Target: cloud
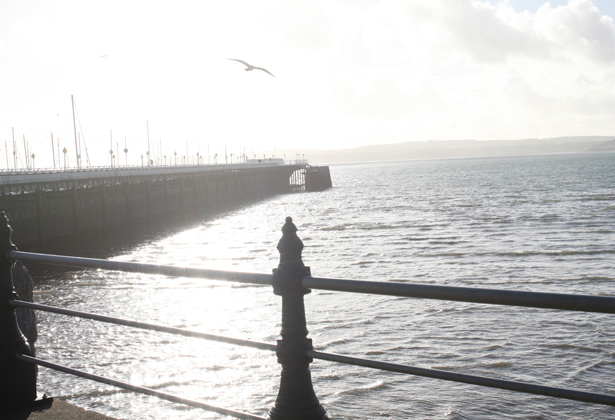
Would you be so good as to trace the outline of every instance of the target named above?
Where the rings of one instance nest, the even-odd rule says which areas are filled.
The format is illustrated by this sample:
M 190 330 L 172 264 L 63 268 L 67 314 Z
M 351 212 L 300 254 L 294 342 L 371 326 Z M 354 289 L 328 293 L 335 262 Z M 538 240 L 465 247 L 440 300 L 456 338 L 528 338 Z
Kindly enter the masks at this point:
M 268 9 L 273 10 L 265 19 L 266 24 L 280 31 L 287 46 L 301 48 L 314 51 L 323 49 L 329 46 L 329 32 L 331 28 L 331 23 L 323 6 L 317 1 L 301 1 L 299 2 L 282 2 L 284 4 L 274 5 Z
M 615 58 L 615 27 L 611 18 L 602 15 L 590 0 L 572 0 L 565 6 L 552 7 L 548 2 L 534 14 L 527 12 L 518 13 L 506 2 L 500 2 L 495 6 L 488 2 L 465 0 L 442 0 L 428 4 L 418 1 L 403 2 L 410 24 L 419 18 L 423 25 L 427 22 L 436 27 L 439 34 L 439 39 L 435 47 L 456 49 L 463 52 L 478 62 L 501 62 L 513 57 L 519 56 L 547 60 L 562 54 L 568 55 L 572 53 L 590 59 L 605 62 L 612 62 Z
M 429 114 L 443 110 L 446 104 L 441 95 L 429 81 L 420 84 L 412 91 L 406 91 L 400 87 L 400 83 L 387 77 L 374 80 L 365 88 L 354 86 L 349 80 L 338 80 L 332 83 L 333 97 L 336 103 L 343 114 L 355 118 L 374 118 L 386 120 L 395 120 L 414 114 Z
M 389 0 L 362 9 L 354 8 L 347 15 L 341 11 L 334 15 L 333 26 L 342 25 L 343 15 L 353 17 L 346 30 L 331 33 L 337 59 L 344 64 L 331 87 L 340 113 L 347 117 L 373 121 L 374 125 L 387 121 L 398 126 L 405 123 L 407 132 L 437 138 L 480 137 L 497 138 L 531 137 L 590 132 L 597 134 L 615 133 L 615 123 L 608 118 L 615 110 L 615 74 L 612 67 L 615 56 L 615 27 L 611 18 L 602 15 L 590 0 L 570 0 L 566 6 L 553 7 L 547 3 L 535 12 L 516 12 L 506 1 L 493 5 L 487 1 L 455 0 L 424 1 Z
M 602 63 L 612 63 L 615 59 L 615 26 L 611 17 L 601 15 L 600 11 L 588 0 L 571 0 L 567 6 L 560 6 L 553 9 L 548 3 L 538 10 L 533 20 L 536 31 L 544 42 L 564 54 L 581 56 Z
M 615 29 L 612 18 L 601 15 L 590 0 L 573 0 L 558 8 L 546 3 L 534 12 L 516 12 L 506 0 L 390 0 L 289 2 L 281 0 L 212 2 L 182 1 L 172 7 L 164 3 L 110 1 L 95 9 L 75 0 L 60 4 L 37 0 L 37 8 L 13 5 L 12 17 L 0 14 L 0 47 L 7 65 L 2 68 L 0 111 L 8 124 L 52 129 L 60 112 L 70 108 L 70 94 L 78 100 L 84 126 L 91 133 L 101 133 L 103 152 L 108 149 L 108 131 L 136 139 L 144 137 L 144 121 L 149 120 L 153 135 L 170 145 L 192 137 L 214 143 L 308 143 L 317 148 L 357 142 L 424 140 L 432 138 L 504 138 L 615 133 L 615 69 Z M 247 72 L 225 58 L 239 58 L 271 70 L 277 78 Z M 61 117 L 68 128 L 71 132 L 73 119 Z
M 440 0 L 438 10 L 430 15 L 431 20 L 441 34 L 441 43 L 443 47 L 461 51 L 469 55 L 473 59 L 479 62 L 501 62 L 514 55 L 539 56 L 544 57 L 548 56 L 548 49 L 542 44 L 527 18 L 522 14 L 517 14 L 506 4 L 495 7 L 487 2 Z M 413 12 L 410 6 L 409 13 Z

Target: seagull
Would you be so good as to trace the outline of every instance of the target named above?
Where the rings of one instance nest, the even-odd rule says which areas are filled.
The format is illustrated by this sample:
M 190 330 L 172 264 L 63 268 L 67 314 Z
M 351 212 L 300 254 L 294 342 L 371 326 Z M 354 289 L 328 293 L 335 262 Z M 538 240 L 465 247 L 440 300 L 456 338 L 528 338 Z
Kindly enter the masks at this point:
M 256 67 L 249 64 L 244 61 L 237 59 L 232 59 L 228 58 L 229 60 L 238 62 L 243 64 L 247 67 L 244 70 L 246 71 L 259 70 L 263 71 L 275 78 L 275 76 L 270 72 L 264 68 Z

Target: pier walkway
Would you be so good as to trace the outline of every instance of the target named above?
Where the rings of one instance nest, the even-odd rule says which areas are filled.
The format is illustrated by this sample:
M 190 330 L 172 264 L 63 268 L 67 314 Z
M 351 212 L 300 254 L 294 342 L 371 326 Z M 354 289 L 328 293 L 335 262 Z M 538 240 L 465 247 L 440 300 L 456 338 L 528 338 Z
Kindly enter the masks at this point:
M 256 163 L 216 164 L 198 165 L 134 166 L 96 167 L 65 169 L 38 169 L 0 170 L 0 194 L 33 192 L 39 189 L 54 189 L 75 187 L 81 187 L 85 185 L 114 184 L 120 182 L 140 182 L 145 180 L 174 179 L 181 177 L 192 177 L 215 172 L 240 171 L 251 171 L 282 166 L 292 167 L 296 170 L 306 168 L 306 161 L 291 161 L 287 163 L 276 161 Z

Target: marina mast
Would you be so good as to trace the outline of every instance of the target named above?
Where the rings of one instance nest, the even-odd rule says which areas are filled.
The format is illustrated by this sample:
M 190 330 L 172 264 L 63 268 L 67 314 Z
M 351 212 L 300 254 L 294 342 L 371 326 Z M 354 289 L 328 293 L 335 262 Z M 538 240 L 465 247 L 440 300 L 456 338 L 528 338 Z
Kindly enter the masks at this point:
M 75 111 L 74 97 L 75 96 L 71 95 L 72 108 L 73 116 L 74 131 L 75 141 L 76 153 L 77 165 L 78 169 L 80 167 L 79 156 L 79 152 L 77 134 L 76 128 Z

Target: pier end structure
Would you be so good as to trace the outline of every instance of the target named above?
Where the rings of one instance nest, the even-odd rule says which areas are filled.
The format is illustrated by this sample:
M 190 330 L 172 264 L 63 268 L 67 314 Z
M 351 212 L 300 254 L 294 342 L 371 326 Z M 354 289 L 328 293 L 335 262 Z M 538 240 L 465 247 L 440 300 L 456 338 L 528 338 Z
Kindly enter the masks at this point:
M 254 201 L 274 195 L 296 191 L 304 182 L 305 164 L 294 164 L 288 165 L 259 163 L 253 164 L 111 168 L 87 169 L 64 171 L 14 171 L 0 172 L 0 208 L 4 209 L 16 232 L 14 238 L 24 250 L 49 250 L 61 242 L 77 242 L 86 238 L 90 241 L 116 235 L 124 235 L 136 229 L 149 226 L 157 222 L 171 223 L 192 220 L 204 215 L 217 212 L 247 202 Z
M 305 191 L 321 191 L 332 187 L 332 182 L 330 174 L 329 166 L 307 166 L 305 174 Z

